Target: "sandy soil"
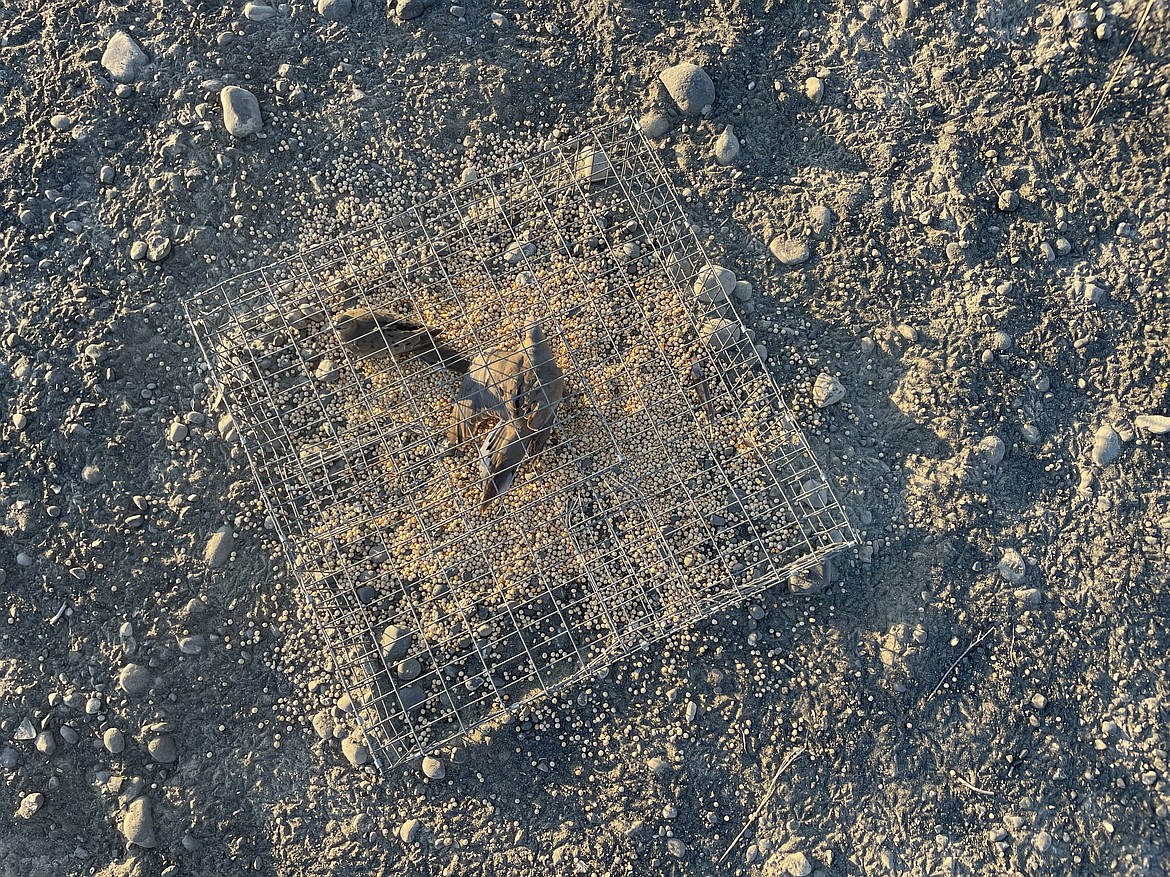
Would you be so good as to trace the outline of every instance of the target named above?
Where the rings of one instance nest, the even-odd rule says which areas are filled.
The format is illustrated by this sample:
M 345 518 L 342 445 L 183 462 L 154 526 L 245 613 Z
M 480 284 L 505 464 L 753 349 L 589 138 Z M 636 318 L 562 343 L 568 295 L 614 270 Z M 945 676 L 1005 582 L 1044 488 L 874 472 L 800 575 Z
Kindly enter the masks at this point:
M 1157 3 L 1121 65 L 1146 4 L 918 3 L 519 4 L 430 8 L 407 22 L 372 0 L 243 9 L 192 0 L 169 4 L 0 1 L 0 321 L 0 585 L 7 603 L 0 635 L 0 874 L 811 874 L 1166 873 L 1170 490 L 1170 303 L 1167 299 L 1167 6 Z M 493 167 L 617 113 L 665 113 L 670 129 L 656 142 L 712 257 L 755 286 L 740 307 L 863 539 L 822 597 L 781 594 L 716 618 L 444 758 L 445 778 L 353 766 L 333 732 L 344 719 L 323 651 L 278 551 L 239 451 L 206 386 L 179 299 L 225 277 L 403 208 L 413 195 L 457 182 L 467 167 Z M 706 116 L 684 120 L 656 75 L 682 59 L 704 66 L 717 92 Z M 225 130 L 220 90 L 241 85 L 258 97 L 263 129 L 238 139 Z M 129 32 L 146 56 L 123 70 L 104 54 L 116 31 Z M 821 410 L 811 400 L 820 373 L 838 377 L 846 397 Z M 714 160 L 716 139 L 730 123 L 742 147 L 728 166 Z M 809 259 L 789 268 L 768 249 L 790 252 L 808 244 Z M 1114 69 L 1121 73 L 1092 124 L 1089 117 Z

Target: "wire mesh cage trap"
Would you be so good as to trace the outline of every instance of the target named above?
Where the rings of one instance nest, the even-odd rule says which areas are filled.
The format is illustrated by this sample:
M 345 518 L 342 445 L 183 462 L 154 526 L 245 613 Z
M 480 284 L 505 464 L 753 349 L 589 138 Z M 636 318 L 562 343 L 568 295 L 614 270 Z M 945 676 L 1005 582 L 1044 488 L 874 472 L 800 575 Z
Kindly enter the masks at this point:
M 389 767 L 523 710 L 539 697 L 817 564 L 855 541 L 848 521 L 730 303 L 727 273 L 709 263 L 649 143 L 633 121 L 621 119 L 436 196 L 394 217 L 220 284 L 184 302 L 188 319 L 229 411 L 286 554 L 313 612 L 377 764 Z M 533 366 L 533 336 L 540 333 L 550 362 Z M 540 413 L 553 428 L 530 427 Z

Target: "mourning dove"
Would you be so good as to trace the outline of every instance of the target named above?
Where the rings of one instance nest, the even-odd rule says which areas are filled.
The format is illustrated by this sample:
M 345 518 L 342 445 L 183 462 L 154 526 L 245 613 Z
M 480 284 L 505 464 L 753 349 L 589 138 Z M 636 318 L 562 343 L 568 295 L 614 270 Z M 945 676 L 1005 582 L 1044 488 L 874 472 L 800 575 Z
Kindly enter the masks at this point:
M 453 418 L 448 437 L 453 447 L 472 439 L 476 424 L 489 415 L 499 422 L 488 435 L 481 448 L 485 503 L 508 489 L 519 466 L 527 456 L 540 453 L 546 445 L 555 421 L 556 409 L 563 396 L 563 373 L 556 361 L 539 325 L 532 324 L 527 327 L 520 349 L 514 350 L 494 348 L 473 357 L 453 408 Z
M 464 357 L 439 340 L 439 333 L 412 319 L 386 311 L 357 307 L 337 313 L 333 319 L 333 324 L 346 348 L 360 358 L 389 355 L 400 356 L 415 354 L 428 363 L 445 365 L 448 369 L 461 373 L 466 372 L 468 364 Z

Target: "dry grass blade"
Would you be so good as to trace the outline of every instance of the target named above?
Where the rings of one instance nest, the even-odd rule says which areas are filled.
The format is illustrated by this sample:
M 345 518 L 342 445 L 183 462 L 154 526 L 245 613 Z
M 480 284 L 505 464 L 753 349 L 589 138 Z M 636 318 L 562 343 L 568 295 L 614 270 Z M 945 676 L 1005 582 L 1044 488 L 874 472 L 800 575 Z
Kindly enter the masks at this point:
M 990 634 L 991 630 L 990 628 L 981 634 L 959 655 L 942 676 L 938 683 L 926 699 L 928 701 L 934 697 L 942 687 L 960 662 Z
M 1134 33 L 1125 50 L 1115 64 L 1110 77 L 1088 120 L 1085 125 L 1085 131 L 1089 128 L 1102 108 L 1119 75 L 1121 69 L 1142 31 L 1154 4 L 1154 0 L 1148 0 L 1140 17 Z
M 784 771 L 801 755 L 806 751 L 806 747 L 801 747 L 787 755 L 776 771 L 769 787 L 761 801 L 743 827 L 720 857 L 717 863 L 722 863 L 746 833 L 752 824 L 757 819 L 772 797 L 778 787 L 779 780 Z

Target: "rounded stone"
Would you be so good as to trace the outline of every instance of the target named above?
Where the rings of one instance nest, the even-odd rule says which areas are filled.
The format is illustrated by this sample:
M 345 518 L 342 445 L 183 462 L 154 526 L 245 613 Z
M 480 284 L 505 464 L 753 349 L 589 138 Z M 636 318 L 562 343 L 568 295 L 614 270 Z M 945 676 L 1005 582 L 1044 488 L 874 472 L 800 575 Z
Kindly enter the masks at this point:
M 317 0 L 317 10 L 319 14 L 328 19 L 337 21 L 346 18 L 352 12 L 352 0 Z
M 842 383 L 834 376 L 827 373 L 821 373 L 814 382 L 812 390 L 812 397 L 815 404 L 822 408 L 838 403 L 846 396 L 846 390 Z
M 777 237 L 769 244 L 769 250 L 776 259 L 786 266 L 791 267 L 799 265 L 807 261 L 811 254 L 807 241 Z
M 111 37 L 101 58 L 101 64 L 113 81 L 120 83 L 129 83 L 134 81 L 139 67 L 148 61 L 147 55 L 130 35 L 123 31 L 118 31 Z
M 369 760 L 369 752 L 367 747 L 357 740 L 351 737 L 347 737 L 342 740 L 342 751 L 348 761 L 355 766 L 360 766 L 366 764 Z
M 149 741 L 147 748 L 152 758 L 157 762 L 167 764 L 175 762 L 178 757 L 177 749 L 172 736 L 168 734 L 161 734 Z
M 425 776 L 431 779 L 438 780 L 445 778 L 445 768 L 443 762 L 439 759 L 432 756 L 425 756 L 422 761 L 422 771 Z
M 410 657 L 398 663 L 396 667 L 396 673 L 398 677 L 404 681 L 410 681 L 415 679 L 421 674 L 421 664 L 416 658 Z
M 396 625 L 389 625 L 384 629 L 380 641 L 380 645 L 384 660 L 388 662 L 396 662 L 405 656 L 410 649 L 412 638 L 411 634 L 406 628 Z
M 411 818 L 404 821 L 399 828 L 398 834 L 401 840 L 406 843 L 413 843 L 416 839 L 421 828 L 421 822 L 416 818 Z
M 230 85 L 224 87 L 219 94 L 223 111 L 225 128 L 233 137 L 242 138 L 259 132 L 264 125 L 258 101 L 254 94 L 246 89 Z
M 689 115 L 698 115 L 714 103 L 716 95 L 715 87 L 709 75 L 700 66 L 687 62 L 682 62 L 660 71 L 659 78 L 680 110 Z
M 1111 425 L 1104 424 L 1095 431 L 1091 457 L 1095 464 L 1102 467 L 1108 466 L 1118 458 L 1122 450 L 1120 437 Z
M 122 832 L 128 843 L 147 849 L 152 848 L 156 845 L 156 841 L 149 799 L 140 797 L 130 803 L 123 817 L 122 826 Z
M 129 663 L 121 670 L 118 681 L 121 689 L 130 696 L 137 696 L 146 692 L 151 686 L 151 675 L 148 669 L 142 665 L 134 663 Z

